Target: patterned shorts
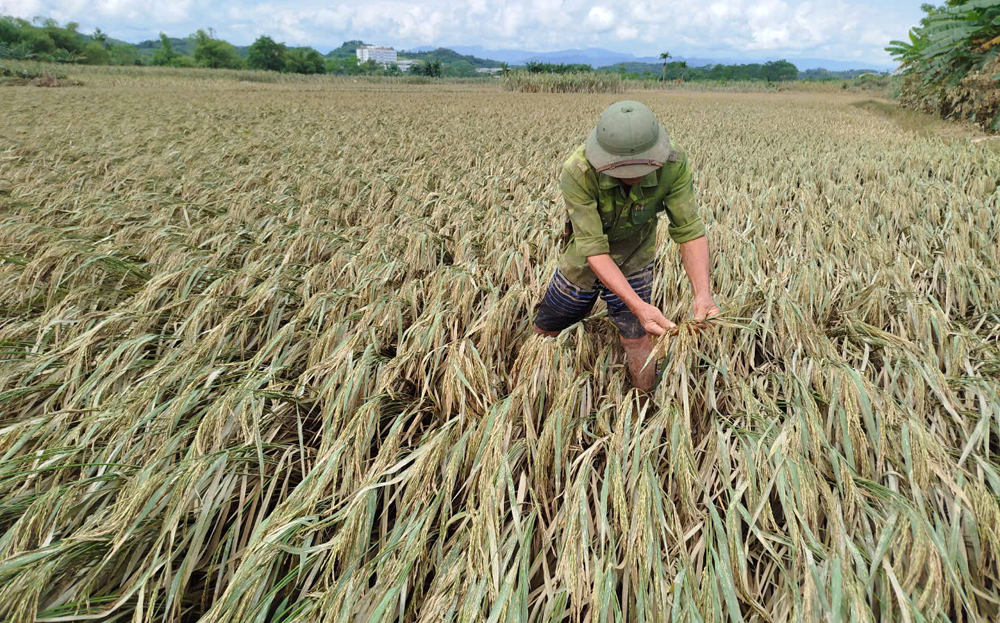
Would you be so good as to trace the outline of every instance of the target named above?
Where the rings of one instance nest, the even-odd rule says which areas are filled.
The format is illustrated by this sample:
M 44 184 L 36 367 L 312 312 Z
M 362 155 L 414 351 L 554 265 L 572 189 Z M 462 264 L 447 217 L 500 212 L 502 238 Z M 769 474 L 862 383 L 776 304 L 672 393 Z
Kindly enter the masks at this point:
M 639 321 L 618 296 L 609 290 L 597 279 L 591 289 L 582 289 L 568 281 L 557 268 L 538 308 L 534 322 L 535 326 L 544 331 L 560 331 L 585 318 L 591 311 L 599 295 L 607 304 L 610 318 L 624 338 L 635 339 L 647 335 Z M 650 303 L 653 279 L 653 264 L 651 263 L 636 272 L 625 277 L 639 297 L 645 302 Z

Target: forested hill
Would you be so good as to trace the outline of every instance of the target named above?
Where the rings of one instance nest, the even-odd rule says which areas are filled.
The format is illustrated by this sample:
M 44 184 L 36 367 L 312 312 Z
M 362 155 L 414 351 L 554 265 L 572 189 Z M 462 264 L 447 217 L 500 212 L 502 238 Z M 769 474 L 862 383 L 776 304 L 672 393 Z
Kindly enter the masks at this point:
M 175 52 L 182 55 L 192 56 L 198 41 L 193 37 L 183 38 L 168 37 L 169 40 Z M 152 58 L 156 51 L 162 47 L 161 41 L 158 39 L 143 41 L 137 44 L 125 44 L 128 45 L 134 45 L 139 50 L 140 56 L 144 60 Z M 245 59 L 249 56 L 250 46 L 241 46 L 233 45 L 233 48 L 241 58 Z M 287 46 L 287 50 L 292 50 L 299 49 L 303 50 L 312 49 L 305 46 Z M 354 48 L 351 48 L 351 55 L 354 56 Z
M 432 62 L 439 61 L 443 64 L 450 65 L 458 65 L 467 64 L 472 67 L 476 68 L 483 67 L 489 67 L 496 68 L 501 66 L 501 62 L 489 59 L 480 58 L 472 55 L 463 55 L 453 50 L 446 48 L 438 48 L 430 51 L 399 51 L 398 55 L 402 58 Z
M 197 42 L 192 38 L 184 38 L 168 37 L 169 41 L 176 53 L 184 55 L 192 56 Z M 140 52 L 142 58 L 151 58 L 156 50 L 161 48 L 162 44 L 160 39 L 142 41 L 137 44 L 133 44 Z M 232 46 L 242 58 L 246 58 L 249 50 L 249 46 Z
M 361 46 L 372 45 L 361 40 L 350 40 L 343 43 L 339 47 L 332 50 L 325 55 L 326 58 L 347 58 L 356 56 L 356 49 Z

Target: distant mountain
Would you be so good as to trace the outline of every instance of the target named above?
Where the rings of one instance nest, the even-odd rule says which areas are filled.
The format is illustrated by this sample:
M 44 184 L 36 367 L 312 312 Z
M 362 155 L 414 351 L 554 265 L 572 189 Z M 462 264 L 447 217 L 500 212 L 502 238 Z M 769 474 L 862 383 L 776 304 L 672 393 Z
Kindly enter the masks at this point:
M 622 53 L 600 48 L 573 49 L 550 52 L 538 52 L 509 49 L 487 49 L 481 46 L 447 46 L 461 54 L 494 59 L 514 65 L 520 65 L 530 61 L 536 61 L 550 63 L 586 63 L 598 68 L 621 63 L 661 63 L 658 57 L 638 57 L 632 54 Z M 841 61 L 826 59 L 777 57 L 733 59 L 735 58 L 708 58 L 679 56 L 672 57 L 670 61 L 686 61 L 689 66 L 694 67 L 717 64 L 737 64 L 760 63 L 784 58 L 795 65 L 801 71 L 819 68 L 837 71 L 866 68 L 875 69 L 893 69 L 895 65 L 857 61 Z M 414 51 L 428 51 L 435 48 L 432 46 L 422 46 Z
M 105 41 L 106 45 L 111 46 L 122 45 L 131 46 L 135 46 L 135 44 L 108 36 Z M 80 33 L 82 41 L 86 43 L 96 40 L 91 34 Z
M 192 55 L 196 44 L 192 38 L 182 38 L 170 37 L 168 38 L 173 49 L 177 54 L 188 55 Z M 134 45 L 138 48 L 141 58 L 148 60 L 152 58 L 156 50 L 161 48 L 163 43 L 158 39 L 146 40 Z M 246 53 L 241 53 L 241 57 L 245 57 Z
M 507 49 L 492 50 L 477 46 L 448 46 L 454 50 L 462 54 L 495 59 L 502 62 L 518 65 L 531 61 L 550 63 L 584 63 L 599 67 L 622 62 L 641 61 L 647 59 L 640 59 L 631 54 L 619 53 L 598 48 L 578 49 L 565 50 L 552 52 L 541 52 Z
M 357 47 L 371 44 L 366 43 L 361 40 L 349 40 L 351 41 L 346 41 L 340 46 L 328 52 L 325 56 L 327 58 L 345 58 L 355 56 Z

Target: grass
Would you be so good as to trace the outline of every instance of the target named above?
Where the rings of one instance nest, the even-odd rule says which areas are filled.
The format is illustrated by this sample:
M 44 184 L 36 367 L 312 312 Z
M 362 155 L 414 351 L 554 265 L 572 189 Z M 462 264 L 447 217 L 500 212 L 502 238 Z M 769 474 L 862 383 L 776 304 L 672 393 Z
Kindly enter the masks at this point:
M 927 137 L 934 136 L 964 138 L 970 133 L 975 131 L 967 124 L 944 121 L 937 116 L 901 107 L 895 103 L 870 99 L 856 102 L 851 104 L 861 109 L 878 114 L 890 120 L 899 126 L 903 130 Z
M 531 314 L 557 261 L 563 209 L 555 172 L 615 95 L 505 93 L 469 85 L 407 86 L 324 79 L 248 86 L 227 78 L 198 80 L 153 71 L 130 74 L 90 72 L 79 89 L 0 89 L 0 443 L 0 620 L 247 621 L 993 621 L 1000 605 L 1000 305 L 1000 162 L 979 146 L 901 130 L 893 121 L 847 105 L 856 96 L 818 93 L 700 93 L 684 90 L 640 94 L 689 154 L 714 256 L 713 284 L 726 317 L 698 335 L 685 330 L 656 346 L 666 356 L 663 386 L 645 408 L 629 389 L 613 327 L 601 311 L 554 339 L 532 336 Z M 662 221 L 654 300 L 675 321 L 689 320 L 690 291 Z

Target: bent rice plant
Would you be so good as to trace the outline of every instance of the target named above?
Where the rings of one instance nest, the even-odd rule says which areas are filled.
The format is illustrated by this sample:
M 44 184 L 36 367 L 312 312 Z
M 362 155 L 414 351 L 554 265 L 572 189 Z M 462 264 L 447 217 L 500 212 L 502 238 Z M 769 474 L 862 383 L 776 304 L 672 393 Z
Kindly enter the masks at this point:
M 313 85 L 174 82 L 152 78 L 128 88 L 106 84 L 69 90 L 5 89 L 0 147 L 0 621 L 437 621 L 994 621 L 1000 614 L 1000 385 L 999 162 L 974 146 L 905 132 L 837 95 L 651 93 L 642 95 L 690 155 L 714 254 L 713 281 L 726 315 L 698 334 L 688 327 L 656 344 L 667 368 L 656 398 L 644 406 L 630 390 L 613 328 L 602 310 L 552 340 L 531 335 L 532 311 L 555 265 L 562 208 L 555 172 L 613 96 L 388 91 L 376 99 Z M 690 296 L 679 258 L 663 229 L 654 300 L 678 322 L 689 317 Z

